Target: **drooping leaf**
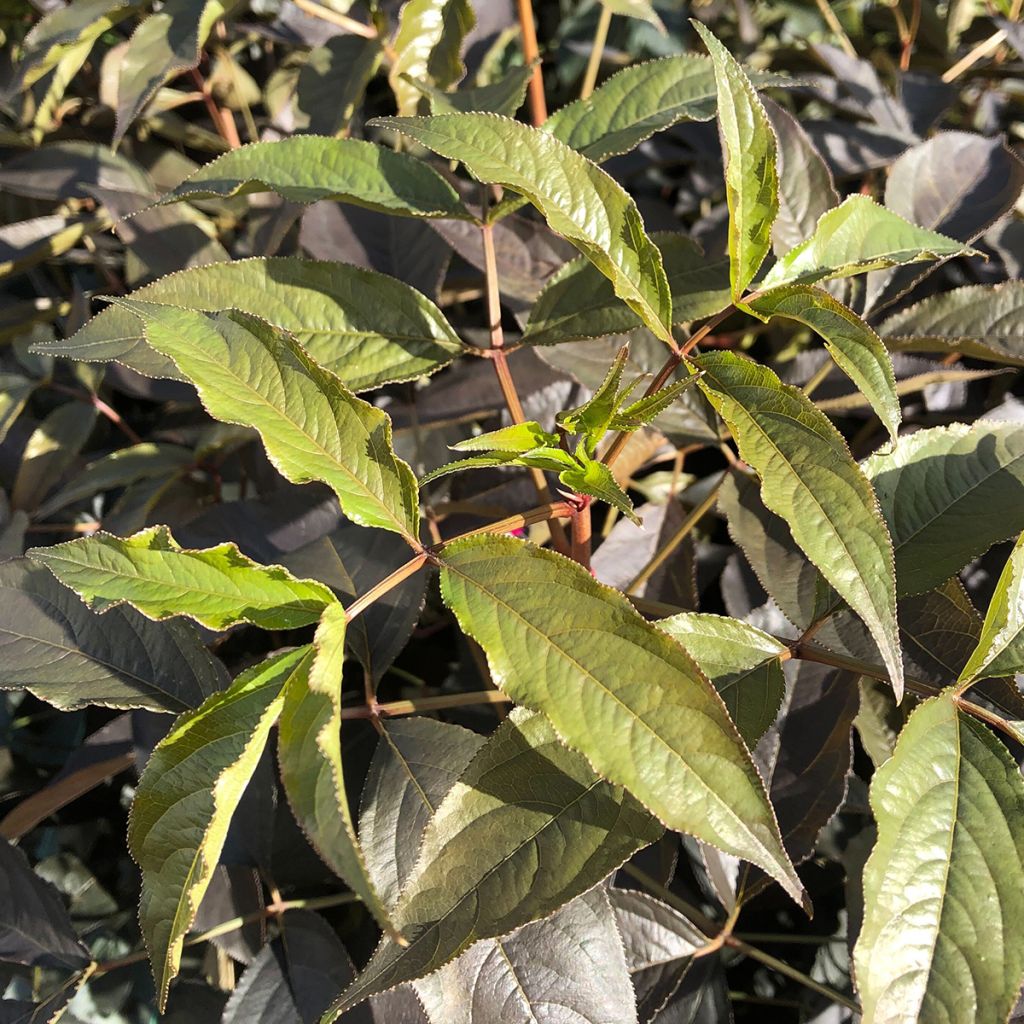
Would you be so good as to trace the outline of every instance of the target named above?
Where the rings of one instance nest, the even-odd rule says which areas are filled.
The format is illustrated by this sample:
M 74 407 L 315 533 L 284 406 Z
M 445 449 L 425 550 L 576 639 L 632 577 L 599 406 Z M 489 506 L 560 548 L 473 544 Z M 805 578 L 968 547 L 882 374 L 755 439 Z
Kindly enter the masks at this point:
M 129 608 L 115 608 L 102 617 L 89 610 L 71 590 L 59 583 L 49 571 L 25 558 L 16 558 L 0 564 L 0 598 L 5 613 L 0 618 L 0 690 L 25 687 L 61 710 L 73 710 L 92 704 L 118 708 L 144 708 L 155 711 L 180 712 L 197 706 L 226 683 L 222 667 L 208 654 L 193 626 L 185 621 L 153 622 Z
M 162 8 L 144 19 L 132 35 L 120 64 L 117 85 L 117 114 L 114 144 L 118 143 L 152 97 L 173 73 L 196 67 L 200 61 L 202 48 L 213 26 L 232 7 L 231 3 L 220 0 L 168 0 Z
M 415 985 L 431 1020 L 448 1024 L 480 1024 L 484 1021 L 502 1021 L 508 1024 L 550 1024 L 570 1020 L 577 1024 L 636 1024 L 636 1010 L 621 939 L 606 889 L 600 886 L 568 903 L 550 918 L 529 925 L 499 940 L 486 940 L 473 945 L 456 960 Z
M 754 88 L 740 66 L 724 46 L 703 24 L 695 20 L 692 24 L 708 48 L 714 66 L 718 97 L 718 120 L 723 141 L 726 192 L 729 214 L 729 245 L 731 290 L 733 302 L 737 302 L 755 276 L 771 247 L 771 231 L 779 206 L 776 138 L 767 114 Z
M 774 818 L 749 756 L 717 693 L 678 643 L 639 616 L 623 596 L 598 584 L 585 570 L 559 556 L 509 538 L 475 538 L 453 544 L 444 550 L 441 579 L 442 593 L 464 630 L 484 647 L 495 683 L 516 701 L 547 714 L 565 743 L 584 752 L 597 771 L 630 791 L 666 824 L 761 865 L 798 901 L 802 890 L 779 844 Z M 559 608 L 559 631 L 549 634 L 550 608 Z
M 274 656 L 238 676 L 228 689 L 209 698 L 201 707 L 182 716 L 157 746 L 144 771 L 137 790 L 129 830 L 129 849 L 144 874 L 139 918 L 150 955 L 160 1007 L 165 1004 L 170 983 L 178 972 L 183 943 L 224 845 L 232 814 L 252 775 L 284 699 L 284 690 L 294 675 L 305 671 L 311 653 L 308 646 Z
M 143 319 L 149 344 L 172 360 L 195 385 L 209 413 L 220 420 L 257 429 L 276 469 L 296 484 L 318 479 L 333 488 L 347 517 L 358 523 L 394 531 L 418 545 L 418 503 L 416 482 L 411 470 L 391 450 L 391 422 L 385 413 L 352 395 L 337 377 L 312 361 L 293 337 L 250 315 L 234 311 L 214 315 L 122 298 L 120 302 Z
M 444 965 L 478 940 L 501 935 L 547 914 L 592 887 L 639 848 L 657 839 L 663 830 L 629 794 L 597 777 L 583 756 L 564 747 L 544 716 L 517 708 L 482 748 L 430 820 L 423 838 L 418 864 L 395 909 L 394 920 L 409 943 L 403 947 L 385 940 L 351 988 L 334 1004 L 325 1019 L 332 1019 L 374 993 L 426 975 Z
M 270 190 L 293 202 L 311 203 L 323 200 L 342 200 L 392 215 L 459 218 L 469 216 L 451 185 L 424 161 L 386 147 L 356 139 L 339 139 L 305 135 L 277 141 L 251 144 L 232 151 L 203 166 L 170 192 L 161 202 L 250 194 Z
M 749 624 L 724 616 L 695 613 L 683 613 L 658 621 L 657 625 L 680 643 L 693 658 L 717 689 L 745 743 L 752 749 L 775 719 L 785 692 L 785 684 L 780 657 L 787 649 L 781 642 Z
M 980 422 L 925 429 L 901 438 L 891 453 L 877 453 L 864 462 L 864 472 L 871 480 L 889 527 L 895 549 L 897 587 L 901 595 L 920 593 L 940 585 L 989 548 L 1024 529 L 1024 435 L 1017 425 Z
M 698 384 L 728 424 L 738 444 L 741 457 L 760 474 L 763 505 L 786 521 L 795 541 L 833 587 L 866 624 L 878 646 L 898 697 L 902 692 L 903 669 L 897 629 L 893 545 L 870 484 L 850 454 L 842 437 L 832 424 L 797 388 L 782 384 L 771 370 L 732 353 L 709 353 L 693 361 L 705 373 Z
M 296 129 L 318 135 L 332 136 L 345 132 L 362 101 L 368 84 L 375 74 L 384 53 L 380 38 L 366 38 L 352 34 L 342 34 L 327 40 L 324 45 L 314 48 L 298 72 L 291 109 L 291 117 Z
M 256 315 L 293 334 L 313 359 L 335 373 L 355 392 L 428 374 L 446 365 L 464 346 L 440 310 L 422 294 L 389 276 L 342 263 L 290 258 L 246 259 L 195 268 L 168 276 L 133 293 L 132 299 L 214 312 L 234 308 Z M 93 361 L 116 360 L 151 376 L 180 377 L 173 361 L 148 347 L 138 317 L 114 304 L 97 315 L 70 339 L 40 346 L 39 353 Z
M 280 566 L 263 566 L 244 556 L 233 542 L 201 550 L 181 549 L 165 526 L 155 526 L 124 539 L 101 533 L 52 546 L 31 549 L 27 556 L 47 567 L 62 583 L 77 592 L 91 609 L 101 613 L 126 603 L 155 621 L 184 614 L 211 629 L 223 629 L 246 622 L 267 629 L 289 629 L 316 622 L 325 608 L 337 602 L 332 592 L 320 582 L 297 579 Z
M 387 908 L 373 885 L 362 850 L 359 846 L 345 788 L 341 738 L 341 680 L 345 650 L 346 617 L 342 606 L 336 603 L 326 608 L 314 638 L 314 657 L 292 676 L 285 691 L 279 731 L 279 758 L 284 788 L 296 819 L 324 861 L 350 886 L 385 929 L 393 931 Z
M 956 353 L 982 360 L 1017 366 L 1024 365 L 1024 282 L 1007 281 L 997 285 L 972 285 L 937 294 L 891 316 L 880 325 L 879 333 L 892 350 Z
M 869 198 L 859 194 L 848 197 L 842 204 L 821 216 L 812 235 L 780 258 L 760 283 L 761 289 L 766 289 L 789 283 L 811 283 L 924 260 L 933 260 L 972 252 L 968 247 L 936 232 L 917 227 Z
M 1018 926 L 1024 911 L 1024 837 L 1019 826 L 1024 812 L 1024 784 L 1010 754 L 984 725 L 959 712 L 949 691 L 920 705 L 904 728 L 892 758 L 875 773 L 870 799 L 878 824 L 878 839 L 864 873 L 865 918 L 853 956 L 865 1022 L 945 1020 L 981 1023 L 1006 1019 L 1016 1001 L 1024 974 L 1024 939 Z
M 0 372 L 0 443 L 2 443 L 11 427 L 20 414 L 29 398 L 37 387 L 37 382 L 20 374 Z
M 431 113 L 437 114 L 459 112 L 488 112 L 513 117 L 523 104 L 529 82 L 533 75 L 533 68 L 530 64 L 511 68 L 503 77 L 489 84 L 470 88 L 463 88 L 453 92 L 445 92 L 425 82 L 416 80 L 414 84 L 430 98 Z
M 4 838 L 0 838 L 0 906 L 4 907 L 0 919 L 0 961 L 34 967 L 56 968 L 65 971 L 81 970 L 91 962 L 90 953 L 79 938 L 57 890 L 33 871 L 24 854 Z
M 1024 583 L 1021 578 L 1024 567 L 1024 541 L 1018 540 L 1008 559 L 997 583 L 987 611 L 978 645 L 960 675 L 958 682 L 960 688 L 981 677 L 1012 675 L 1024 671 Z
M 777 142 L 779 209 L 772 227 L 772 243 L 775 254 L 780 257 L 812 234 L 820 217 L 839 202 L 830 170 L 795 117 L 773 101 L 763 97 L 762 102 L 773 127 Z
M 359 836 L 370 875 L 386 906 L 393 906 L 417 864 L 420 839 L 432 815 L 485 742 L 483 738 L 459 726 L 422 717 L 414 717 L 381 723 L 381 737 L 370 768 L 363 794 L 360 818 Z
M 568 104 L 550 116 L 542 127 L 596 163 L 627 152 L 652 135 L 684 120 L 709 121 L 715 116 L 718 99 L 713 63 L 703 55 L 685 53 L 633 65 L 611 76 L 590 97 Z M 757 86 L 785 83 L 785 79 L 773 75 L 755 72 L 750 76 Z
M 810 285 L 797 284 L 771 289 L 748 304 L 752 312 L 764 318 L 779 316 L 805 324 L 820 335 L 833 359 L 865 396 L 895 442 L 899 427 L 900 411 L 895 374 L 889 353 L 879 337 L 867 323 L 821 288 Z
M 70 402 L 58 407 L 43 420 L 27 441 L 11 494 L 11 504 L 15 509 L 34 510 L 45 495 L 62 476 L 75 460 L 91 433 L 98 414 L 90 403 Z
M 581 258 L 568 263 L 550 279 L 531 309 L 523 337 L 524 343 L 548 345 L 627 332 L 641 326 L 641 319 L 618 299 L 609 281 L 587 259 Z M 686 235 L 668 232 L 657 232 L 650 236 L 661 252 L 672 300 L 672 318 L 677 325 L 715 314 L 727 306 L 730 300 L 727 260 L 708 260 L 697 245 Z
M 584 465 L 563 470 L 559 475 L 560 482 L 578 494 L 584 494 L 610 504 L 637 526 L 640 521 L 633 509 L 632 501 L 617 481 L 610 467 L 604 463 L 593 459 L 587 459 Z
M 440 115 L 424 118 L 379 118 L 374 123 L 400 131 L 443 156 L 461 161 L 476 179 L 519 191 L 541 211 L 549 226 L 570 241 L 612 282 L 615 292 L 657 336 L 670 343 L 672 319 L 670 294 L 659 250 L 645 233 L 643 222 L 634 201 L 611 177 L 550 134 L 497 115 L 470 113 Z
M 443 90 L 456 83 L 465 72 L 460 56 L 464 39 L 475 23 L 476 18 L 469 0 L 407 0 L 399 15 L 398 27 L 391 45 L 393 53 L 389 79 L 401 115 L 415 114 L 421 98 L 420 90 L 405 78 L 422 79 Z

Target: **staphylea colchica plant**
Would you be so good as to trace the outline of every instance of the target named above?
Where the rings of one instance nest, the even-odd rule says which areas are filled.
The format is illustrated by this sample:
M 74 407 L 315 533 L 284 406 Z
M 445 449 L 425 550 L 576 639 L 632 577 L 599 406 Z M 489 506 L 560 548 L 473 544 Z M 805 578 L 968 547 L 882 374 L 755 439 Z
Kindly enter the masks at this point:
M 453 91 L 469 8 L 432 4 L 411 0 L 386 54 L 397 113 L 367 120 L 364 139 L 348 136 L 349 106 L 329 130 L 234 146 L 134 212 L 141 218 L 223 209 L 265 192 L 291 211 L 326 200 L 373 212 L 380 224 L 436 221 L 483 276 L 477 327 L 456 329 L 427 286 L 347 262 L 291 256 L 204 260 L 133 290 L 110 288 L 105 308 L 67 339 L 37 338 L 22 358 L 77 360 L 86 385 L 91 364 L 110 362 L 168 386 L 171 404 L 199 403 L 212 421 L 192 450 L 135 436 L 54 491 L 27 477 L 37 521 L 105 490 L 210 472 L 215 453 L 255 448 L 258 474 L 302 485 L 345 524 L 277 551 L 259 523 L 228 522 L 228 540 L 206 543 L 200 521 L 152 522 L 167 494 L 145 488 L 98 529 L 0 563 L 7 605 L 1 681 L 70 711 L 88 704 L 179 713 L 152 748 L 132 797 L 127 843 L 141 874 L 139 920 L 161 1012 L 190 981 L 174 982 L 193 946 L 271 919 L 273 942 L 257 941 L 223 1019 L 638 1023 L 730 1019 L 723 966 L 752 962 L 867 1022 L 1007 1021 L 1024 979 L 1024 787 L 1016 761 L 1024 704 L 1013 677 L 1024 670 L 1024 541 L 1003 548 L 980 616 L 957 574 L 1024 530 L 1024 431 L 1010 421 L 904 422 L 905 396 L 992 374 L 957 361 L 1022 365 L 1020 283 L 976 284 L 925 294 L 930 270 L 977 264 L 974 242 L 1019 199 L 1024 173 L 1006 148 L 963 131 L 907 144 L 879 200 L 867 185 L 840 199 L 827 164 L 793 114 L 758 92 L 801 84 L 742 66 L 709 28 L 692 23 L 709 55 L 680 54 L 626 68 L 577 100 L 530 125 L 514 118 L 538 69 L 529 61 L 476 88 Z M 649 231 L 635 199 L 603 166 L 676 124 L 716 122 L 725 192 L 720 260 L 680 232 Z M 64 982 L 31 1013 L 59 1014 L 77 987 L 114 969 L 70 931 L 58 900 L 7 844 L 0 865 L 14 924 L 0 934 L 15 963 L 64 971 Z M 240 874 L 236 850 L 262 776 L 335 879 L 320 894 L 287 901 L 260 859 Z M 855 894 L 834 914 L 855 944 L 842 970 L 820 957 L 798 968 L 769 952 L 744 921 L 764 912 L 798 930 L 810 917 L 830 843 Z M 115 138 L 122 139 L 176 64 L 160 33 L 143 20 L 122 58 Z M 73 4 L 28 37 L 23 84 L 63 65 L 65 85 L 100 32 Z M 536 225 L 578 250 L 535 290 L 504 280 L 498 246 L 509 224 Z M 425 685 L 400 655 L 415 627 L 430 658 L 429 633 L 452 625 L 469 674 L 391 701 L 380 694 L 389 671 Z M 727 565 L 733 595 L 708 609 L 694 587 L 694 533 L 715 510 L 746 559 Z M 459 398 L 426 447 L 415 398 L 472 363 L 473 388 L 497 387 L 504 419 Z M 976 226 L 950 197 L 905 204 L 891 182 L 958 174 L 950 146 L 989 161 L 950 187 L 985 207 Z M 525 356 L 556 348 L 584 386 L 519 394 Z M 357 917 L 334 927 L 314 909 L 348 908 L 380 937 L 351 973 L 338 937 L 358 933 Z M 802 380 L 758 347 L 779 335 L 818 363 Z M 713 459 L 671 522 L 689 450 Z M 855 719 L 860 760 L 877 765 L 868 792 L 847 784 Z M 909 134 L 927 131 L 868 81 L 864 90 Z M 48 371 L 5 385 L 12 421 Z M 231 680 L 211 654 L 257 632 Z M 665 434 L 681 435 L 670 474 L 647 473 Z M 860 801 L 871 826 L 849 842 L 840 817 Z M 198 54 L 220 12 L 207 8 L 185 47 Z M 942 354 L 914 376 L 893 365 L 906 352 Z M 831 420 L 853 408 L 864 416 L 852 439 Z M 86 409 L 134 431 L 97 393 Z M 868 74 L 853 55 L 828 54 L 848 76 Z M 517 505 L 490 500 L 511 479 Z M 660 26 L 652 7 L 629 11 Z

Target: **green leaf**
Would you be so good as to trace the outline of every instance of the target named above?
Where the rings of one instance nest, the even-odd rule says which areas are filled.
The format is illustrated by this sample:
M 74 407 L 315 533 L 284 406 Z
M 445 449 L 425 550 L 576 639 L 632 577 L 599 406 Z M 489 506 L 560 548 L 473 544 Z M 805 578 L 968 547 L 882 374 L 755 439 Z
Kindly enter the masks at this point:
M 12 425 L 19 416 L 27 401 L 37 386 L 37 382 L 19 374 L 0 372 L 0 443 L 2 443 Z
M 605 502 L 616 508 L 632 522 L 640 526 L 640 520 L 634 510 L 632 502 L 617 481 L 611 469 L 602 462 L 586 458 L 583 465 L 564 470 L 559 475 L 560 482 L 575 493 L 584 494 Z
M 378 118 L 373 123 L 399 131 L 445 157 L 460 160 L 473 176 L 486 183 L 498 184 L 521 193 L 540 210 L 550 227 L 575 245 L 612 283 L 615 292 L 660 339 L 672 344 L 671 298 L 659 250 L 645 233 L 643 222 L 633 199 L 604 171 L 547 133 L 496 115 L 469 113 L 416 118 Z
M 889 353 L 879 337 L 867 323 L 821 288 L 798 284 L 771 289 L 750 302 L 748 307 L 754 314 L 766 319 L 779 316 L 802 323 L 820 335 L 834 361 L 866 397 L 895 442 L 901 416 L 894 370 Z
M 516 452 L 503 452 L 497 451 L 477 455 L 445 464 L 426 474 L 420 480 L 420 485 L 424 486 L 450 474 L 478 468 L 486 468 L 515 465 L 522 466 L 526 464 L 523 456 Z M 571 457 L 562 452 L 568 462 L 572 462 Z M 544 468 L 550 468 L 545 464 Z
M 421 96 L 420 91 L 407 77 L 425 80 L 442 89 L 455 83 L 466 73 L 460 56 L 464 39 L 476 22 L 474 11 L 468 0 L 407 0 L 400 12 L 398 27 L 391 45 L 392 56 L 389 80 L 397 102 L 400 115 L 416 114 Z
M 564 742 L 584 753 L 598 773 L 629 790 L 667 825 L 762 866 L 799 902 L 803 889 L 786 857 L 763 786 L 718 694 L 678 643 L 639 616 L 624 596 L 601 585 L 575 563 L 511 538 L 484 537 L 457 542 L 443 551 L 441 593 L 463 627 L 485 649 L 494 682 L 514 700 L 547 714 Z M 550 631 L 551 613 L 558 608 L 558 631 Z
M 718 118 L 723 141 L 726 193 L 729 212 L 729 250 L 732 299 L 737 302 L 755 276 L 771 247 L 771 230 L 779 208 L 776 141 L 771 124 L 754 88 L 740 66 L 718 39 L 702 24 L 694 19 L 692 24 L 709 50 L 714 65 L 718 96 Z
M 1009 557 L 997 583 L 985 618 L 979 643 L 959 677 L 957 689 L 962 690 L 968 684 L 982 677 L 1013 675 L 1024 670 L 1024 570 L 1024 539 L 1017 542 Z
M 890 317 L 880 325 L 879 332 L 891 350 L 954 353 L 1001 364 L 1024 366 L 1024 281 L 1007 281 L 997 285 L 971 285 L 931 296 Z
M 602 5 L 614 14 L 634 18 L 651 24 L 663 34 L 667 34 L 664 24 L 649 0 L 601 0 Z
M 165 526 L 155 526 L 124 539 L 100 533 L 48 547 L 30 549 L 27 556 L 47 567 L 64 584 L 80 595 L 88 606 L 99 613 L 126 603 L 155 621 L 184 614 L 210 629 L 219 630 L 245 622 L 266 629 L 292 629 L 318 621 L 322 610 L 338 601 L 328 587 L 311 580 L 298 580 L 282 567 L 261 565 L 244 556 L 233 542 L 201 550 L 182 550 Z
M 42 498 L 73 464 L 91 434 L 98 415 L 96 408 L 89 403 L 72 401 L 58 407 L 46 417 L 32 433 L 25 445 L 11 495 L 11 504 L 14 509 L 34 510 Z
M 517 453 L 525 453 L 542 446 L 553 446 L 558 444 L 558 437 L 550 432 L 544 431 L 536 421 L 526 421 L 469 438 L 450 446 L 455 451 L 495 451 Z
M 780 657 L 787 649 L 784 644 L 760 630 L 736 619 L 711 614 L 681 613 L 657 622 L 658 627 L 677 640 L 693 658 L 721 695 L 732 719 L 748 747 L 752 748 L 775 720 L 785 692 L 785 684 Z
M 279 760 L 285 792 L 295 818 L 322 858 L 352 889 L 385 930 L 394 932 L 389 915 L 372 881 L 356 836 L 345 787 L 341 740 L 341 683 L 345 649 L 346 617 L 343 607 L 337 602 L 327 607 L 314 637 L 314 656 L 292 675 L 285 690 L 279 730 Z
M 385 274 L 341 263 L 294 258 L 248 259 L 194 268 L 167 276 L 132 293 L 133 299 L 212 312 L 234 309 L 252 313 L 293 334 L 311 358 L 336 374 L 348 387 L 357 392 L 435 372 L 464 350 L 461 340 L 436 305 L 415 289 Z M 172 361 L 146 345 L 138 317 L 114 304 L 97 315 L 69 339 L 39 346 L 39 353 L 92 361 L 116 360 L 150 376 L 180 377 Z
M 357 980 L 335 1003 L 324 1019 L 330 1021 L 372 994 L 425 975 L 444 965 L 479 939 L 495 937 L 546 915 L 595 885 L 633 853 L 657 839 L 663 830 L 630 795 L 596 776 L 584 757 L 564 747 L 548 721 L 541 715 L 517 708 L 481 749 L 431 818 L 423 837 L 417 868 L 404 888 L 394 918 L 409 943 L 405 948 L 385 940 Z
M 642 397 L 636 401 L 620 408 L 615 414 L 610 425 L 610 429 L 632 431 L 648 424 L 668 409 L 683 392 L 699 379 L 699 375 L 695 374 L 673 382 L 661 388 L 652 395 Z
M 542 128 L 597 163 L 627 152 L 654 134 L 684 120 L 709 121 L 715 116 L 717 101 L 716 79 L 713 64 L 706 56 L 686 53 L 635 64 L 611 76 L 588 98 L 571 103 L 555 112 Z M 786 84 L 786 80 L 778 76 L 754 72 L 750 75 L 756 85 Z
M 0 600 L 5 613 L 0 620 L 0 690 L 25 688 L 61 710 L 74 710 L 93 704 L 114 708 L 144 708 L 152 711 L 177 713 L 197 706 L 226 683 L 223 668 L 207 651 L 192 624 L 184 621 L 154 622 L 127 608 L 116 608 L 101 618 L 47 570 L 25 558 L 13 558 L 0 564 Z
M 533 74 L 533 64 L 511 68 L 501 79 L 487 85 L 460 89 L 454 92 L 445 92 L 422 80 L 410 79 L 430 100 L 431 113 L 436 114 L 463 112 L 488 112 L 513 117 L 524 102 L 526 91 Z
M 1017 425 L 979 422 L 971 426 L 960 424 L 922 430 L 900 439 L 891 452 L 875 454 L 863 463 L 864 471 L 873 484 L 894 543 L 898 592 L 902 595 L 920 593 L 940 585 L 993 545 L 1024 530 L 1024 434 Z
M 393 215 L 466 218 L 470 216 L 450 184 L 423 160 L 366 141 L 303 135 L 277 141 L 251 144 L 234 150 L 202 166 L 161 200 L 161 204 L 186 199 L 235 196 L 271 191 L 292 202 L 307 204 L 323 200 L 343 201 Z
M 415 478 L 406 463 L 396 457 L 391 446 L 391 421 L 385 413 L 352 395 L 337 377 L 313 362 L 293 337 L 248 314 L 233 311 L 213 315 L 127 299 L 117 301 L 144 320 L 147 340 L 156 350 L 173 359 L 183 374 L 195 384 L 204 404 L 213 418 L 258 430 L 274 466 L 291 482 L 323 481 L 334 490 L 347 517 L 360 524 L 392 530 L 418 546 L 418 494 Z
M 168 0 L 160 10 L 146 17 L 132 35 L 120 63 L 117 86 L 116 126 L 113 145 L 118 143 L 152 97 L 173 73 L 198 67 L 202 48 L 214 24 L 233 6 L 229 0 Z
M 620 402 L 620 390 L 622 378 L 628 360 L 628 346 L 623 346 L 618 352 L 602 382 L 582 406 L 556 414 L 556 422 L 570 433 L 582 435 L 587 451 L 592 453 L 608 430 Z
M 786 521 L 797 544 L 866 625 L 878 646 L 897 695 L 902 695 L 903 673 L 896 617 L 896 595 L 892 544 L 872 489 L 835 427 L 797 388 L 782 384 L 771 370 L 733 353 L 710 353 L 692 361 L 705 373 L 698 384 L 726 422 L 737 442 L 741 458 L 752 466 L 760 477 L 763 505 Z
M 862 273 L 867 271 L 975 252 L 967 246 L 938 233 L 915 226 L 866 196 L 858 195 L 849 196 L 842 204 L 822 215 L 812 236 L 792 249 L 773 266 L 760 284 L 762 290 L 790 283 L 810 283 Z
M 549 345 L 630 332 L 641 326 L 641 319 L 618 299 L 610 282 L 584 257 L 567 263 L 550 278 L 531 309 L 522 340 L 534 345 Z M 708 260 L 697 244 L 685 235 L 672 232 L 654 232 L 650 238 L 660 250 L 672 300 L 672 320 L 677 325 L 709 316 L 725 308 L 730 301 L 728 259 Z
M 367 87 L 377 71 L 383 56 L 382 40 L 378 37 L 367 38 L 353 34 L 343 34 L 333 37 L 310 51 L 307 59 L 298 70 L 294 85 L 294 94 L 288 96 L 293 130 L 319 135 L 336 136 L 349 130 L 354 114 L 361 108 Z M 270 93 L 276 77 L 272 74 L 265 88 Z M 279 73 L 286 76 L 289 72 L 282 68 Z
M 201 707 L 182 716 L 157 746 L 144 771 L 135 796 L 129 828 L 129 848 L 143 874 L 140 921 L 153 969 L 159 1006 L 163 1010 L 171 981 L 178 972 L 183 943 L 218 861 L 233 813 L 254 771 L 282 706 L 284 690 L 295 673 L 304 671 L 311 649 L 305 647 L 272 657 L 238 676 L 228 689 L 209 698 Z
M 945 1020 L 981 1024 L 1006 1020 L 1018 997 L 1024 970 L 1024 831 L 1024 788 L 1018 767 L 1003 746 L 984 725 L 959 712 L 950 692 L 924 703 L 914 712 L 899 738 L 893 757 L 875 773 L 870 798 L 878 825 L 878 839 L 864 872 L 865 918 L 853 955 L 865 1023 Z

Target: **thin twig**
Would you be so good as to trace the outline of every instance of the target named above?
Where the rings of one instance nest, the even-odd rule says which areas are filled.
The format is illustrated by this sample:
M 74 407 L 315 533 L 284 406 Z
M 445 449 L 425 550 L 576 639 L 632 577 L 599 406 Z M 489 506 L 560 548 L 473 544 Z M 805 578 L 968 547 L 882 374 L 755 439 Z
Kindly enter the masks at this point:
M 374 39 L 378 37 L 378 33 L 375 27 L 358 21 L 346 15 L 338 13 L 311 0 L 295 0 L 296 6 L 309 15 L 331 23 L 345 29 L 349 32 L 368 39 Z
M 92 405 L 98 413 L 105 417 L 120 430 L 135 445 L 142 443 L 142 439 L 126 421 L 106 402 L 93 393 L 84 393 L 76 389 L 52 381 L 45 384 L 49 389 L 69 396 L 77 400 Z
M 375 719 L 431 712 L 447 709 L 485 704 L 498 704 L 511 702 L 511 698 L 495 688 L 486 690 L 436 696 L 415 698 L 384 703 L 370 703 L 341 709 L 342 720 L 357 719 Z
M 599 19 L 597 25 L 589 58 L 579 96 L 582 101 L 589 98 L 593 93 L 597 80 L 612 18 L 612 11 L 606 4 L 602 3 Z
M 540 127 L 547 119 L 547 112 L 543 78 L 532 6 L 532 0 L 517 0 L 517 12 L 521 31 L 524 62 L 528 65 L 533 64 L 533 71 L 529 86 L 529 106 L 531 121 L 534 127 Z
M 953 81 L 979 61 L 995 52 L 1001 44 L 1007 37 L 1007 32 L 1001 29 L 977 45 L 964 57 L 945 72 L 942 76 L 942 82 L 949 83 Z
M 856 58 L 857 54 L 856 50 L 832 8 L 828 0 L 815 0 L 819 10 L 832 32 L 836 35 L 843 50 L 851 57 Z

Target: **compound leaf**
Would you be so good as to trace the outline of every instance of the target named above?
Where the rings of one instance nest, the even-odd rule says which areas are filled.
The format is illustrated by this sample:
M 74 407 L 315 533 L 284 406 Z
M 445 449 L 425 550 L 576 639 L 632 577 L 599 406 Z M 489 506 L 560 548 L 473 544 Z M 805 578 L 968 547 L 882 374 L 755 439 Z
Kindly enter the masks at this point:
M 182 716 L 157 746 L 144 771 L 137 790 L 129 828 L 129 849 L 143 872 L 140 922 L 149 952 L 161 1008 L 165 1004 L 170 983 L 178 971 L 183 942 L 216 867 L 234 811 L 256 767 L 284 699 L 284 690 L 295 673 L 305 671 L 311 649 L 305 647 L 272 657 L 238 676 L 228 689 L 209 698 L 201 707 Z
M 183 614 L 216 631 L 244 622 L 266 629 L 290 629 L 316 622 L 325 607 L 338 602 L 329 588 L 313 580 L 299 580 L 281 566 L 263 566 L 244 556 L 233 542 L 198 550 L 181 549 L 165 526 L 154 526 L 125 539 L 99 533 L 53 546 L 31 549 L 27 556 L 47 567 L 60 581 L 80 595 L 88 606 L 99 613 L 126 603 L 155 621 Z
M 904 727 L 892 757 L 876 772 L 871 787 L 871 802 L 878 825 L 878 839 L 864 872 L 865 918 L 853 956 L 865 1024 L 938 1020 L 981 1022 L 1006 1020 L 1018 997 L 1024 970 L 1024 937 L 1018 927 L 1024 913 L 1024 788 L 1018 767 L 1003 746 L 984 725 L 959 712 L 950 691 L 919 706 Z
M 775 820 L 750 756 L 715 690 L 677 642 L 638 615 L 624 596 L 596 582 L 587 571 L 559 556 L 510 538 L 472 538 L 452 545 L 443 551 L 441 593 L 463 627 L 485 649 L 494 682 L 514 700 L 547 714 L 564 742 L 585 753 L 596 772 L 629 790 L 668 827 L 688 833 L 765 868 L 799 902 L 803 890 L 782 848 Z M 551 630 L 551 611 L 558 608 L 557 630 Z
M 659 251 L 647 234 L 634 200 L 604 171 L 548 133 L 493 114 L 467 113 L 415 118 L 378 118 L 374 123 L 397 130 L 443 156 L 461 161 L 473 176 L 486 183 L 498 184 L 521 193 L 540 210 L 551 228 L 573 243 L 612 283 L 615 292 L 660 339 L 672 344 L 671 296 Z

